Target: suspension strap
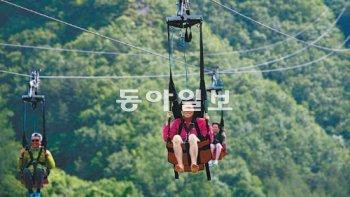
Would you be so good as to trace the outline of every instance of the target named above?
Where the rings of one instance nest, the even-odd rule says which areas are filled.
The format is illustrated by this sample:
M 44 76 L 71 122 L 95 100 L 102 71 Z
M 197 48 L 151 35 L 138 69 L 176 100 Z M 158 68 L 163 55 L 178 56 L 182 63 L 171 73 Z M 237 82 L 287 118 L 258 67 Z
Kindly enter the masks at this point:
M 170 40 L 170 28 L 169 24 L 167 24 L 168 42 L 169 61 L 170 78 L 169 83 L 169 111 L 172 111 L 172 103 L 177 95 L 176 94 L 175 86 L 173 81 L 172 72 L 173 57 L 172 54 L 172 40 Z M 168 137 L 167 141 L 170 142 L 170 120 L 168 120 Z
M 205 83 L 204 76 L 204 56 L 203 47 L 202 22 L 200 24 L 200 78 L 201 100 L 201 114 L 203 118 L 204 114 L 205 113 L 209 112 L 208 111 L 207 98 Z M 208 182 L 209 181 L 211 180 L 211 176 L 209 166 L 207 162 L 205 165 L 206 173 Z M 206 121 L 207 135 L 207 139 L 210 138 L 209 135 L 209 124 L 207 119 L 204 121 Z
M 184 60 L 185 74 L 185 87 L 187 91 L 189 89 L 188 84 L 188 72 L 186 56 L 186 42 L 188 42 L 188 36 L 187 27 L 186 29 L 183 22 L 182 24 L 182 28 L 180 29 L 181 33 L 180 41 L 181 45 L 182 48 L 183 46 L 183 56 Z M 185 29 L 185 35 L 183 38 L 183 29 Z M 186 96 L 188 96 L 187 94 Z
M 177 99 L 178 99 L 176 90 L 175 85 L 173 81 L 172 70 L 173 64 L 174 66 L 173 51 L 173 34 L 171 34 L 170 27 L 168 23 L 167 25 L 168 37 L 168 41 L 169 59 L 169 67 L 170 72 L 169 87 L 169 104 L 170 102 L 174 103 L 171 105 L 173 106 L 169 105 L 169 111 L 172 111 L 175 119 L 180 118 L 181 116 L 181 109 L 178 108 L 180 107 Z
M 202 27 L 202 21 L 199 26 L 200 30 L 199 29 L 200 33 L 200 81 L 201 99 L 201 111 L 199 115 L 199 117 L 204 117 L 204 114 L 206 110 L 205 108 L 206 104 L 205 102 L 207 99 L 205 84 L 204 75 L 204 62 L 203 45 Z
M 28 149 L 28 143 L 26 137 L 26 133 L 25 135 L 26 130 L 27 114 L 27 109 L 26 102 L 22 100 L 22 104 L 23 116 L 23 126 L 22 141 L 22 147 Z
M 46 124 L 45 109 L 45 101 L 42 101 L 42 115 L 43 123 L 42 121 L 43 133 L 42 145 L 44 148 L 45 151 L 47 146 L 47 141 L 46 128 Z
M 224 112 L 225 111 L 221 110 L 221 115 L 220 128 L 220 133 L 222 133 L 224 129 Z
M 47 149 L 47 144 L 48 144 L 47 140 L 46 129 L 46 124 L 45 107 L 45 101 L 46 100 L 42 101 L 42 110 L 43 120 L 42 124 L 43 128 L 43 133 L 42 146 L 44 150 L 45 160 L 44 160 L 46 168 L 46 175 L 47 177 L 50 173 L 50 170 L 48 166 L 48 161 L 46 153 Z
M 184 53 L 183 51 L 184 62 L 186 78 L 186 83 L 185 86 L 187 91 L 189 89 L 188 80 L 188 70 L 186 56 L 186 42 L 184 42 L 183 45 L 184 51 L 183 49 Z M 187 29 L 186 32 L 187 34 Z
M 32 112 L 34 113 L 33 116 L 33 120 L 32 118 L 33 124 L 33 131 L 36 132 L 37 132 L 37 116 L 36 111 Z
M 204 57 L 203 46 L 203 42 L 202 21 L 199 26 L 200 28 L 200 81 L 201 99 L 201 110 L 200 117 L 204 117 L 204 114 L 208 112 L 207 96 L 205 84 L 204 73 Z M 209 136 L 209 127 L 208 120 L 206 120 L 206 126 L 208 134 L 208 138 Z

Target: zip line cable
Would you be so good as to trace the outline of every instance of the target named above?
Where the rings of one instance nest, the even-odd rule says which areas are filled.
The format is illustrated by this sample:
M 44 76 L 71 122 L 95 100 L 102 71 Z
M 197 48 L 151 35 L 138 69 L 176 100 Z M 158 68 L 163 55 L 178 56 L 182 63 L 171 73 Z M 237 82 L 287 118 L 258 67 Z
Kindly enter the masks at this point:
M 4 0 L 0 0 L 0 1 L 20 9 L 25 10 L 32 13 L 36 14 L 49 19 L 66 25 L 82 31 L 88 33 L 95 35 L 114 42 L 133 48 L 144 52 L 156 56 L 160 57 L 164 59 L 168 59 L 168 57 L 164 55 L 154 52 L 151 51 L 147 49 L 142 48 L 126 42 L 113 38 L 103 35 L 97 32 L 92 31 L 78 26 L 52 17 L 24 7 L 8 1 Z M 176 61 L 180 63 L 184 64 L 184 62 L 176 59 L 173 59 Z M 186 63 L 186 65 L 197 67 L 199 67 L 195 65 Z
M 24 45 L 18 44 L 0 43 L 0 46 L 9 47 L 27 48 L 32 49 L 48 50 L 66 52 L 70 52 L 85 53 L 89 54 L 106 55 L 117 55 L 138 56 L 145 56 L 149 55 L 154 56 L 154 55 L 146 53 L 125 53 L 121 52 L 103 51 L 82 50 L 78 49 L 57 48 L 51 47 L 38 46 Z M 289 41 L 292 38 L 287 38 L 287 39 L 271 44 L 263 46 L 256 48 L 240 50 L 240 51 L 223 52 L 219 53 L 207 53 L 204 55 L 209 56 L 220 56 L 229 54 L 240 53 L 248 53 L 272 47 Z M 323 9 L 325 10 L 310 24 L 304 29 L 303 29 L 295 34 L 294 37 L 301 35 L 303 33 L 309 29 L 320 20 L 322 16 L 326 13 L 327 9 Z M 196 54 L 190 54 L 187 56 L 196 56 Z
M 62 76 L 40 76 L 41 79 L 133 79 L 152 78 L 167 78 L 170 76 L 167 74 L 163 74 L 161 75 L 150 75 L 130 76 Z M 11 75 L 23 77 L 30 77 L 30 75 L 13 72 L 4 70 L 0 70 L 1 73 L 9 74 Z M 179 77 L 186 76 L 186 74 L 173 74 L 173 77 Z M 195 76 L 193 75 L 199 75 L 199 73 L 192 73 L 187 75 Z M 209 74 L 209 72 L 205 73 L 208 74 Z
M 46 47 L 38 46 L 24 45 L 16 44 L 0 43 L 0 46 L 7 47 L 13 47 L 30 49 L 49 50 L 53 51 L 70 52 L 83 53 L 87 54 L 106 55 L 116 55 L 135 56 L 156 56 L 152 54 L 142 53 L 125 53 L 121 52 L 103 51 L 96 51 L 86 50 L 74 49 L 60 48 Z M 185 62 L 179 61 L 187 66 L 197 67 L 196 65 Z M 208 68 L 207 71 L 209 71 Z
M 324 56 L 320 58 L 303 64 L 280 68 L 275 69 L 259 70 L 234 71 L 219 71 L 220 74 L 241 74 L 258 73 L 262 73 L 279 72 L 298 68 L 310 66 L 317 63 L 322 61 L 335 54 L 337 52 L 333 51 Z M 150 78 L 168 78 L 169 76 L 168 74 L 164 74 L 162 75 L 154 75 L 132 76 L 42 76 L 39 78 L 56 79 L 124 79 L 129 78 L 133 79 Z M 29 75 L 8 71 L 2 70 L 0 70 L 0 72 L 17 76 L 25 77 L 29 77 Z M 343 47 L 350 38 L 350 36 L 348 36 L 344 42 L 339 46 L 339 48 Z M 174 74 L 173 77 L 181 77 L 186 75 L 187 74 Z M 199 73 L 189 73 L 188 75 L 191 76 L 195 75 L 199 75 Z M 207 72 L 204 74 L 211 74 L 211 72 Z
M 0 46 L 10 46 L 27 48 L 31 48 L 47 50 L 67 51 L 71 52 L 86 53 L 98 54 L 115 55 L 131 55 L 129 56 L 138 55 L 153 55 L 151 54 L 142 54 L 113 52 L 97 51 L 78 50 L 74 49 L 51 48 L 47 47 L 40 47 L 24 45 L 8 44 L 4 43 L 0 43 Z M 239 69 L 245 69 L 263 66 L 281 61 L 296 55 L 296 54 L 300 53 L 310 47 L 308 46 L 302 49 L 286 56 L 256 65 L 247 66 L 229 70 L 225 70 L 227 71 L 231 71 Z M 343 8 L 336 21 L 333 26 L 339 21 L 345 10 L 345 8 Z M 303 30 L 299 32 L 300 33 L 306 30 L 306 29 Z M 188 63 L 184 62 L 185 66 Z M 313 25 L 309 25 L 310 28 Z M 315 41 L 312 42 L 315 43 Z M 317 18 L 319 19 L 320 17 Z
M 145 56 L 149 55 L 154 56 L 154 55 L 146 53 L 125 53 L 121 52 L 103 51 L 82 50 L 78 49 L 57 48 L 51 47 L 38 46 L 24 45 L 18 44 L 0 43 L 0 46 L 9 47 L 27 48 L 32 49 L 48 50 L 66 52 L 70 52 L 85 53 L 89 54 L 106 55 L 118 55 L 139 56 Z M 287 39 L 280 41 L 277 42 L 273 44 L 263 46 L 256 48 L 248 49 L 237 51 L 228 52 L 214 53 L 207 53 L 204 55 L 209 56 L 220 56 L 229 54 L 240 53 L 247 53 L 257 51 L 275 46 L 281 44 L 290 40 L 292 38 L 287 38 Z M 303 33 L 309 29 L 320 20 L 322 16 L 326 13 L 327 9 L 325 9 L 315 20 L 304 29 L 303 29 L 295 34 L 294 37 L 301 35 Z M 190 54 L 187 56 L 194 56 L 197 54 Z
M 310 66 L 314 64 L 322 61 L 328 58 L 336 53 L 336 51 L 333 51 L 322 57 L 321 58 L 308 62 L 307 62 L 303 64 L 286 67 L 273 69 L 261 70 L 257 70 L 239 71 L 224 71 L 218 73 L 227 74 L 231 74 L 248 73 L 262 73 L 279 72 L 293 69 Z M 339 48 L 343 47 L 350 38 L 350 36 L 348 36 L 344 41 L 339 47 Z
M 88 30 L 71 24 L 51 17 L 37 12 L 23 7 L 6 1 L 4 0 L 0 0 L 4 2 L 19 8 L 27 10 L 27 11 L 35 13 L 50 19 L 73 27 L 96 35 L 101 36 L 107 39 L 112 39 L 112 41 L 116 41 L 123 44 L 124 42 L 102 35 L 98 33 L 94 32 Z M 110 52 L 100 51 L 102 52 L 92 51 L 81 50 L 67 49 L 52 48 L 44 47 L 38 47 L 21 45 L 22 47 L 27 48 L 32 48 L 45 49 L 52 50 L 67 51 L 71 51 L 84 53 L 103 54 L 111 54 L 109 55 L 116 54 L 123 54 L 123 53 L 114 52 Z M 244 69 L 261 66 L 284 60 L 285 59 L 292 56 L 302 51 L 298 51 L 297 53 L 294 53 L 278 59 L 263 63 L 263 64 L 256 65 L 245 67 L 240 67 Z M 130 44 L 128 43 L 124 43 L 128 46 L 142 50 L 145 52 L 148 52 L 148 54 L 161 57 L 168 59 L 168 58 L 163 55 L 148 51 Z M 0 43 L 0 45 L 5 46 L 19 46 L 17 45 Z M 125 53 L 124 54 L 127 55 L 147 55 L 145 54 Z M 324 14 L 324 12 L 314 21 L 315 22 L 319 20 L 320 16 Z M 305 31 L 307 28 L 299 32 L 299 34 Z M 185 62 L 180 62 L 186 64 L 184 65 L 189 65 L 189 64 Z M 311 46 L 315 43 L 311 42 Z M 343 8 L 342 13 L 345 12 Z M 286 40 L 291 39 L 293 39 L 291 37 Z M 210 71 L 207 68 L 206 71 Z M 196 66 L 191 64 L 190 64 L 192 66 Z M 306 50 L 306 48 L 303 49 Z M 285 41 L 280 41 L 283 42 Z
M 234 69 L 227 70 L 227 71 L 238 70 L 236 69 L 243 70 L 257 67 L 266 66 L 270 64 L 279 62 L 297 55 L 298 54 L 299 54 L 311 47 L 312 46 L 308 45 L 303 48 L 280 58 L 279 58 L 262 63 L 254 65 L 241 67 Z M 345 8 L 344 8 L 337 18 L 331 25 L 323 34 L 313 41 L 310 43 L 314 44 L 318 42 L 324 38 L 335 26 L 341 18 L 343 15 L 345 11 Z
M 27 11 L 41 16 L 49 19 L 66 25 L 82 31 L 85 32 L 98 36 L 103 38 L 129 47 L 134 48 L 141 51 L 157 56 L 167 59 L 168 58 L 163 55 L 159 54 L 140 47 L 138 47 L 129 43 L 103 35 L 97 32 L 92 31 L 78 26 L 64 21 L 60 20 L 44 14 L 38 12 L 24 7 L 7 1 L 5 0 L 0 0 L 1 1 L 5 3 L 13 6 Z
M 248 49 L 244 49 L 236 51 L 225 52 L 207 53 L 204 55 L 208 56 L 222 56 L 232 54 L 240 54 L 249 53 L 262 50 L 264 49 L 271 48 L 278 45 L 285 43 L 291 40 L 292 38 L 289 37 L 284 40 L 278 41 L 274 43 L 262 46 L 255 48 Z M 317 18 L 316 18 L 306 27 L 293 35 L 293 37 L 296 37 L 302 34 L 311 28 L 317 23 L 318 23 L 321 18 L 328 10 L 326 7 Z
M 10 74 L 16 76 L 26 77 L 30 77 L 30 75 L 17 73 L 15 72 L 8 71 L 4 70 L 0 70 L 0 72 L 7 74 Z
M 295 65 L 295 66 L 276 69 L 264 70 L 258 70 L 238 71 L 243 68 L 248 68 L 248 67 L 243 67 L 231 70 L 226 70 L 220 71 L 220 73 L 227 74 L 249 73 L 256 72 L 271 72 L 280 71 L 307 66 L 316 63 L 325 59 L 332 55 L 336 52 L 343 51 L 348 51 L 347 49 L 345 50 L 339 49 L 346 44 L 350 37 L 348 37 L 338 49 L 331 49 L 332 52 L 316 60 L 299 65 Z M 0 0 L 1 1 L 14 6 L 20 8 L 56 21 L 70 26 L 92 34 L 117 42 L 145 52 L 155 56 L 164 57 L 163 55 L 149 51 L 145 49 L 135 46 L 131 44 L 114 39 L 100 34 L 96 32 L 93 32 L 88 30 L 71 24 L 51 17 L 37 12 L 23 7 L 9 2 L 4 0 Z M 162 75 L 152 75 L 130 76 L 43 76 L 40 78 L 55 79 L 117 79 L 136 78 L 134 79 L 143 78 L 166 78 L 170 76 L 164 74 Z M 29 75 L 4 70 L 0 70 L 0 72 L 17 76 L 29 77 Z M 321 47 L 317 45 L 314 45 L 315 41 L 313 42 L 307 42 L 308 47 L 306 47 L 303 49 L 313 46 L 318 46 L 317 48 Z M 179 77 L 184 76 L 187 74 L 175 74 L 174 77 Z M 187 75 L 199 75 L 199 73 L 190 73 Z M 289 38 L 299 40 L 287 34 L 286 34 Z M 340 16 L 344 13 L 345 9 L 344 7 Z M 324 49 L 330 49 L 332 48 L 322 47 Z M 229 8 L 221 4 L 218 4 L 227 8 Z M 216 3 L 218 2 L 211 0 L 209 0 Z M 339 16 L 335 24 L 339 20 Z M 76 50 L 79 51 L 85 51 L 83 50 Z M 45 48 L 44 46 L 39 48 Z M 259 65 L 255 65 L 256 68 Z M 206 74 L 210 74 L 207 71 Z M 240 15 L 246 16 L 242 14 L 239 14 Z M 249 66 L 250 69 L 253 67 Z M 10 43 L 6 45 L 11 45 Z M 259 23 L 261 22 L 255 21 Z M 167 59 L 169 58 L 165 57 Z
M 137 56 L 154 56 L 153 54 L 141 53 L 128 53 L 118 52 L 104 51 L 100 51 L 82 50 L 76 49 L 58 48 L 48 47 L 38 46 L 24 45 L 16 44 L 0 43 L 0 46 L 9 47 L 27 48 L 31 49 L 50 50 L 55 51 L 70 52 L 85 53 L 89 54 L 108 55 L 118 55 Z
M 259 70 L 252 70 L 240 71 L 236 70 L 232 71 L 228 70 L 219 71 L 220 74 L 243 74 L 256 73 L 260 73 L 279 72 L 298 68 L 303 67 L 311 66 L 312 65 L 322 61 L 335 54 L 335 51 L 333 51 L 324 56 L 320 58 L 303 64 L 280 68 L 275 69 Z M 127 79 L 127 78 L 131 79 L 152 78 L 168 78 L 169 76 L 168 74 L 164 74 L 162 75 L 153 75 L 131 76 L 41 76 L 41 78 L 54 79 Z M 29 75 L 4 70 L 0 70 L 0 72 L 7 74 L 12 74 L 10 75 L 25 77 L 29 77 Z M 344 42 L 338 47 L 340 48 L 342 47 L 349 41 L 350 37 L 349 35 Z M 178 77 L 187 76 L 185 75 L 187 74 L 174 74 L 173 77 Z M 187 75 L 189 76 L 199 75 L 199 73 L 190 73 L 188 74 Z M 207 72 L 204 74 L 211 74 L 211 72 Z
M 335 49 L 317 45 L 301 40 L 283 32 L 267 25 L 252 18 L 243 14 L 236 10 L 224 5 L 219 2 L 215 0 L 208 0 L 232 12 L 241 16 L 242 17 L 251 21 L 275 32 L 290 38 L 298 42 L 308 45 L 310 45 L 319 49 L 328 50 L 326 51 L 343 52 L 350 52 L 350 49 Z

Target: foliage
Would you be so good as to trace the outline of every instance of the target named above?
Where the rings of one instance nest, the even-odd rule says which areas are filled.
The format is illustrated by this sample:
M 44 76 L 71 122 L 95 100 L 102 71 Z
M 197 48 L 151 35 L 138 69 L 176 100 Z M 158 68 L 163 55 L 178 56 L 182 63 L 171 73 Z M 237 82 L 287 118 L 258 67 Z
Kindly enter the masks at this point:
M 50 149 L 59 168 L 52 171 L 50 182 L 43 191 L 44 196 L 349 196 L 350 164 L 349 152 L 350 126 L 349 114 L 350 110 L 350 60 L 346 53 L 335 53 L 329 58 L 311 66 L 282 72 L 226 75 L 221 75 L 226 89 L 230 91 L 230 104 L 232 111 L 225 112 L 225 126 L 228 137 L 228 154 L 212 172 L 213 181 L 205 181 L 205 173 L 180 175 L 180 180 L 174 181 L 172 166 L 167 162 L 166 151 L 161 136 L 161 130 L 164 123 L 163 101 L 154 103 L 145 100 L 148 90 L 162 91 L 168 87 L 168 78 L 112 79 L 41 79 L 40 93 L 45 94 L 47 107 L 47 129 Z M 131 76 L 168 74 L 169 63 L 167 59 L 148 55 L 131 55 L 141 51 L 67 26 L 1 3 L 0 8 L 0 41 L 5 43 L 100 51 L 118 51 L 129 55 L 86 54 L 75 52 L 65 52 L 0 47 L 0 69 L 27 74 L 32 68 L 41 68 L 41 75 Z M 165 0 L 160 1 L 142 0 L 117 1 L 107 0 L 78 0 L 69 2 L 61 1 L 10 1 L 99 33 L 167 56 L 167 39 L 165 18 L 176 13 L 175 1 Z M 280 58 L 303 48 L 303 44 L 290 40 L 262 50 L 249 53 L 238 53 L 234 51 L 263 46 L 285 40 L 285 37 L 240 17 L 210 2 L 211 1 L 192 1 L 192 14 L 201 13 L 204 18 L 204 43 L 206 68 L 235 69 Z M 290 35 L 311 26 L 297 38 L 307 41 L 314 41 L 330 28 L 346 1 L 294 0 L 289 3 L 281 0 L 241 1 L 237 0 L 220 2 Z M 27 78 L 0 73 L 0 125 L 1 131 L 0 196 L 21 196 L 26 192 L 17 179 L 16 161 L 20 147 L 22 128 L 21 95 L 26 93 Z M 255 71 L 297 65 L 320 58 L 330 52 L 309 47 L 291 58 L 271 64 L 264 64 Z M 316 44 L 337 49 L 350 32 L 344 21 L 349 18 L 348 10 L 336 27 Z M 137 89 L 142 102 L 134 113 L 124 112 L 116 102 L 120 97 L 120 89 Z M 198 27 L 192 28 L 193 42 L 186 46 L 186 62 L 198 65 Z M 174 30 L 175 56 L 183 61 L 184 50 L 179 37 L 179 30 Z M 189 88 L 194 89 L 199 85 L 198 76 L 189 76 Z M 184 77 L 174 77 L 178 90 L 186 88 Z M 183 63 L 175 62 L 174 73 L 184 73 L 185 69 Z M 219 112 L 211 111 L 211 121 L 219 120 Z M 198 67 L 188 66 L 189 73 L 198 72 Z M 208 54 L 222 52 L 229 54 L 210 56 Z M 319 22 L 309 26 L 319 16 Z M 207 77 L 206 82 L 208 87 L 211 79 Z

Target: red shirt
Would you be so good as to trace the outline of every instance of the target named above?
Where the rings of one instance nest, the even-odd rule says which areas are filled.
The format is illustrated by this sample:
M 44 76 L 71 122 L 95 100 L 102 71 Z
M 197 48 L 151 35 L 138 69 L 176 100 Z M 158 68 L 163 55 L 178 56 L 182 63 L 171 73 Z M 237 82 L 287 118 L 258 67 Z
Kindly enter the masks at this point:
M 201 118 L 196 118 L 196 121 L 198 125 L 200 131 L 203 137 L 206 137 L 208 134 L 206 123 L 205 119 Z M 179 127 L 181 123 L 181 119 L 179 118 L 177 119 L 175 119 L 170 128 L 170 139 L 171 139 L 178 133 Z M 168 132 L 169 126 L 167 125 L 166 124 L 163 128 L 163 140 L 166 141 L 168 137 Z M 187 135 L 186 131 L 184 127 L 183 126 L 180 135 L 183 139 L 185 139 Z M 213 139 L 213 134 L 210 124 L 209 127 L 209 134 L 210 140 L 212 143 Z M 190 130 L 189 134 L 195 134 L 198 138 L 198 135 L 195 127 L 194 127 Z M 184 121 L 188 128 L 191 122 L 189 121 Z

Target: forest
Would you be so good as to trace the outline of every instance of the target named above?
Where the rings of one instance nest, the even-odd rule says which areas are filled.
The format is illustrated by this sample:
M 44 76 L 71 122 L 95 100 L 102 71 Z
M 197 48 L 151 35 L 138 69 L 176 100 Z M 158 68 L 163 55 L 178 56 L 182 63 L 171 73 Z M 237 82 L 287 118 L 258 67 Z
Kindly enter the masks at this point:
M 216 166 L 211 168 L 212 180 L 207 182 L 204 172 L 181 174 L 180 179 L 175 181 L 172 165 L 168 163 L 165 143 L 162 138 L 162 128 L 166 119 L 163 101 L 153 103 L 146 100 L 147 91 L 164 91 L 168 88 L 169 76 L 168 43 L 166 17 L 176 15 L 176 0 L 88 0 L 54 1 L 15 0 L 11 1 L 15 6 L 0 0 L 0 137 L 0 196 L 25 196 L 27 191 L 19 182 L 17 164 L 18 154 L 22 146 L 22 95 L 27 94 L 28 77 L 5 72 L 27 74 L 34 69 L 41 69 L 40 92 L 46 99 L 46 120 L 48 147 L 58 166 L 50 172 L 49 183 L 42 191 L 42 196 L 257 196 L 350 196 L 350 41 L 350 3 L 346 0 L 263 0 L 255 1 L 233 0 L 191 0 L 191 14 L 203 15 L 204 66 L 209 70 L 219 68 L 225 90 L 229 90 L 229 103 L 225 106 L 233 109 L 225 112 L 225 126 L 227 138 L 227 156 Z M 179 29 L 172 30 L 175 50 L 174 74 L 179 74 L 174 79 L 178 92 L 188 87 L 193 91 L 199 84 L 199 41 L 199 30 L 194 26 L 192 43 L 184 43 Z M 120 90 L 136 89 L 142 101 L 134 112 L 125 112 L 116 100 L 120 99 Z M 66 24 L 44 17 L 38 13 L 60 20 L 103 36 L 85 32 Z M 114 76 L 114 78 L 66 78 L 58 76 Z M 220 120 L 220 111 L 209 111 L 211 122 Z M 206 75 L 206 84 L 210 87 L 211 80 L 210 75 Z M 156 53 L 160 56 L 147 53 L 139 48 Z M 183 74 L 189 72 L 188 81 Z M 134 48 L 122 43 L 130 43 Z

